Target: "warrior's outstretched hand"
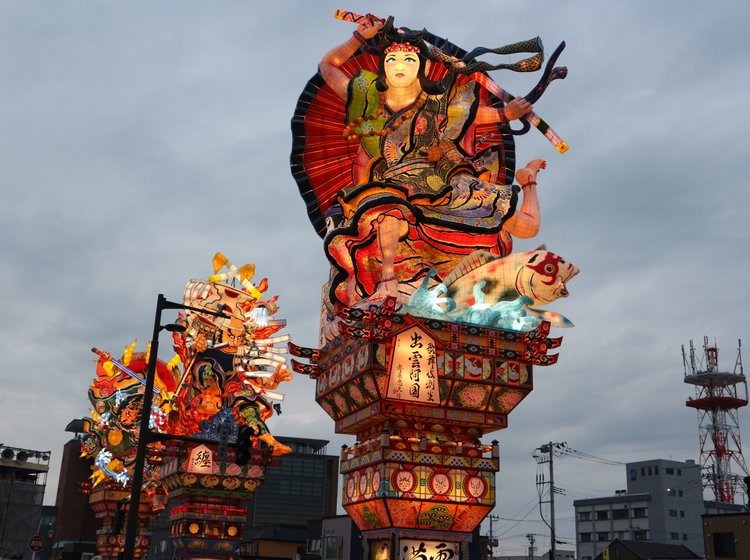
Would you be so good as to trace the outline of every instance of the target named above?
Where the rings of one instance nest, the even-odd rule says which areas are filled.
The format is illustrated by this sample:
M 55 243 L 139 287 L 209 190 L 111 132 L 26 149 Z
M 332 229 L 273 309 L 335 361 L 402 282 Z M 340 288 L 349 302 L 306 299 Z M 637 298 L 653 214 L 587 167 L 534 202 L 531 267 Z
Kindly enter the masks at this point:
M 293 379 L 292 373 L 288 370 L 286 366 L 280 364 L 276 368 L 276 370 L 273 376 L 267 380 L 264 386 L 269 389 L 275 389 L 281 382 L 285 382 L 290 381 Z
M 376 21 L 371 25 L 364 23 L 358 25 L 357 32 L 359 35 L 365 39 L 369 39 L 375 36 L 382 29 L 383 25 L 383 21 Z
M 533 108 L 532 104 L 522 97 L 516 97 L 507 104 L 504 109 L 504 115 L 508 121 L 519 119 L 531 112 Z

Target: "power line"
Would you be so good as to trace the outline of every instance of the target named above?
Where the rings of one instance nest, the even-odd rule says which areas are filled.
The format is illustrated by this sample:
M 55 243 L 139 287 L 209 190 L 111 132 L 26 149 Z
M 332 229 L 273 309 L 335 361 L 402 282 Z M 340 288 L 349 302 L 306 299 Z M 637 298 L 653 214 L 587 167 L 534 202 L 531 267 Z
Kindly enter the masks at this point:
M 505 535 L 513 529 L 520 523 L 526 520 L 527 517 L 535 510 L 536 506 L 536 500 L 532 500 L 530 503 L 531 506 L 529 510 L 524 514 L 522 519 L 516 520 L 514 524 L 509 527 L 502 532 L 498 531 L 497 538 L 503 537 Z
M 624 466 L 626 463 L 603 458 L 574 449 L 567 446 L 567 443 L 563 442 L 560 448 L 556 449 L 558 456 L 562 457 L 569 456 L 575 458 L 612 466 Z

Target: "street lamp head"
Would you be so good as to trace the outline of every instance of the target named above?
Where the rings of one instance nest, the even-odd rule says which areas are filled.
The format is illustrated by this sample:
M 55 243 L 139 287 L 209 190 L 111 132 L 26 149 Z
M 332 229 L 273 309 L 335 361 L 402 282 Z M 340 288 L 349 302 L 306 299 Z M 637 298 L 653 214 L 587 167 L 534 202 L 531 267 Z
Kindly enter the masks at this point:
M 161 326 L 160 329 L 166 330 L 166 331 L 174 333 L 175 332 L 181 332 L 179 333 L 185 332 L 188 328 L 184 325 L 180 324 L 176 324 L 172 323 L 174 324 L 169 324 Z

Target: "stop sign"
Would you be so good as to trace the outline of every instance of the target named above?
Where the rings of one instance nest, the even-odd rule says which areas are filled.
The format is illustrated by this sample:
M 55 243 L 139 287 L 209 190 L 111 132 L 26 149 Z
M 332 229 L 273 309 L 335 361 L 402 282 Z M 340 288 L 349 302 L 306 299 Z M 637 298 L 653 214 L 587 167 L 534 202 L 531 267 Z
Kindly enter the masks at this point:
M 44 548 L 45 538 L 41 535 L 38 534 L 34 536 L 29 540 L 29 549 L 34 552 L 39 552 Z

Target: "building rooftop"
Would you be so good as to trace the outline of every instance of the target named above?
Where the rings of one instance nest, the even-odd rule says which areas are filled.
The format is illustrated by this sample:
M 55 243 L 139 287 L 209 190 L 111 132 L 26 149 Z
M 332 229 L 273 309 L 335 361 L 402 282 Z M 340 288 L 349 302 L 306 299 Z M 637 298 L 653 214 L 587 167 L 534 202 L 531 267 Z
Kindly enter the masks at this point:
M 700 557 L 683 545 L 677 545 L 667 544 L 645 541 L 636 541 L 616 539 L 609 544 L 610 549 L 618 544 L 632 553 L 638 558 L 645 560 L 667 560 L 672 559 L 676 560 L 699 559 Z
M 703 514 L 702 517 L 705 518 L 715 518 L 738 517 L 746 517 L 750 520 L 750 511 L 741 511 L 733 511 L 729 512 L 719 513 Z M 737 507 L 743 507 L 742 505 Z
M 29 476 L 37 474 L 48 473 L 49 467 L 50 451 L 43 451 L 20 448 L 0 444 L 0 478 L 17 478 L 20 476 Z
M 329 440 L 283 436 L 276 436 L 277 440 L 291 447 L 295 453 L 325 454 Z
M 585 505 L 593 505 L 619 503 L 627 504 L 628 503 L 642 501 L 651 501 L 651 493 L 634 493 L 632 494 L 624 494 L 598 498 L 592 498 L 576 500 L 573 502 L 574 507 Z

